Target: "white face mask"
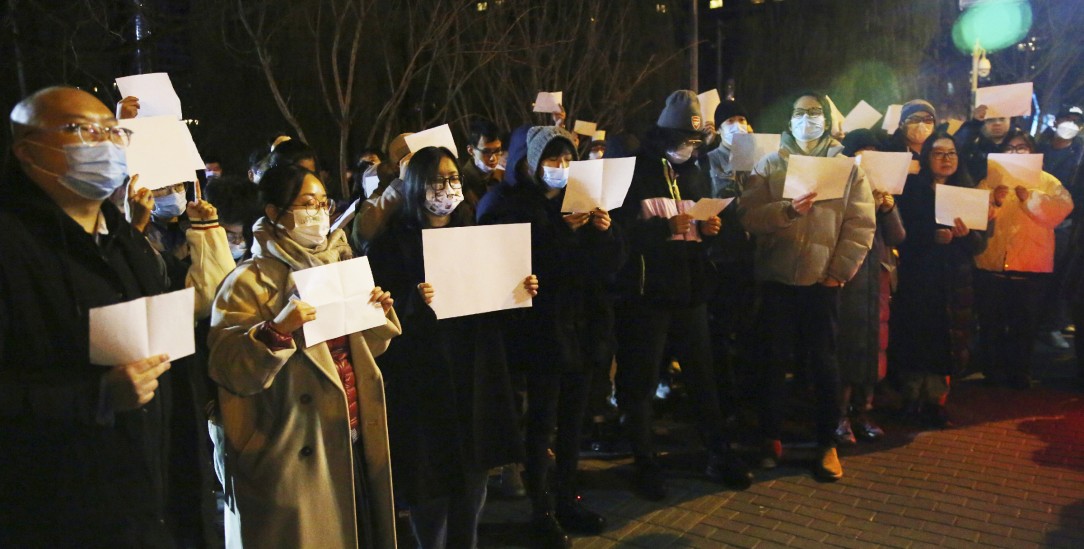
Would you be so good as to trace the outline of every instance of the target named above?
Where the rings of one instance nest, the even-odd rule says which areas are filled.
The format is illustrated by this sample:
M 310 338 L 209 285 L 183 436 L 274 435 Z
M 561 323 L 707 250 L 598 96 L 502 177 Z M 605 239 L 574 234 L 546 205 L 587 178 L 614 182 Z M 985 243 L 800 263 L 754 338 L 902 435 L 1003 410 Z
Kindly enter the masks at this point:
M 722 141 L 728 147 L 732 145 L 734 135 L 739 134 L 748 134 L 748 131 L 744 123 L 737 122 L 724 122 L 720 133 Z
M 568 167 L 564 167 L 556 168 L 547 166 L 543 166 L 543 173 L 542 178 L 544 183 L 549 187 L 555 189 L 559 189 L 563 188 L 567 185 L 570 168 Z
M 476 156 L 472 155 L 474 162 L 475 166 L 484 174 L 490 174 L 494 168 L 489 166 L 486 162 L 480 159 Z
M 247 247 L 244 242 L 238 243 L 234 243 L 230 242 L 229 246 L 232 256 L 235 261 L 240 261 L 244 255 L 247 251 Z
M 594 160 L 603 158 L 605 153 L 603 150 L 593 150 L 589 152 L 588 157 L 589 159 Z
M 294 228 L 287 231 L 289 236 L 298 243 L 309 248 L 315 248 L 326 242 L 330 226 L 330 220 L 329 213 L 321 208 L 316 215 L 309 215 L 305 209 L 293 210 Z
M 682 145 L 677 149 L 666 153 L 670 161 L 675 164 L 682 164 L 690 159 L 696 147 L 692 145 Z
M 825 117 L 822 115 L 810 117 L 807 113 L 801 116 L 792 118 L 790 124 L 790 129 L 793 136 L 800 141 L 812 141 L 818 139 L 823 135 L 825 126 Z
M 1067 120 L 1059 124 L 1056 129 L 1056 135 L 1062 139 L 1069 140 L 1076 138 L 1075 137 L 1079 134 L 1081 127 L 1072 121 Z

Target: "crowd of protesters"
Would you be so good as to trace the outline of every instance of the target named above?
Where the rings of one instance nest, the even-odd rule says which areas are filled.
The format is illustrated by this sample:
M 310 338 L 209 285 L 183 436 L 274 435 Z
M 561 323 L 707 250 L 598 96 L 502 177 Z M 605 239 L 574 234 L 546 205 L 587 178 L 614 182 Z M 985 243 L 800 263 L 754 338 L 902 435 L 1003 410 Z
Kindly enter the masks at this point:
M 147 191 L 128 170 L 123 151 L 134 137 L 116 119 L 138 113 L 138 98 L 125 98 L 115 111 L 85 91 L 57 86 L 30 95 L 11 110 L 12 140 L 0 192 L 0 547 L 396 547 L 475 547 L 488 490 L 529 497 L 532 513 L 525 533 L 547 547 L 568 547 L 570 534 L 599 534 L 608 526 L 576 485 L 578 461 L 585 439 L 601 438 L 599 425 L 617 416 L 632 460 L 631 490 L 642 498 L 665 501 L 668 482 L 653 428 L 659 398 L 680 384 L 705 451 L 704 476 L 728 489 L 743 490 L 757 480 L 753 469 L 778 467 L 794 446 L 813 443 L 812 475 L 829 483 L 845 476 L 837 448 L 885 436 L 874 418 L 892 414 L 923 428 L 950 428 L 949 388 L 954 377 L 981 372 L 986 383 L 1028 389 L 1036 341 L 1067 348 L 1063 333 L 1084 321 L 1084 221 L 1072 206 L 1084 198 L 1084 111 L 1067 107 L 1037 139 L 1007 118 L 988 117 L 983 105 L 953 134 L 927 100 L 904 103 L 893 135 L 873 130 L 838 131 L 827 97 L 813 91 L 796 94 L 778 147 L 741 172 L 730 162 L 735 136 L 754 132 L 748 112 L 731 99 L 705 114 L 694 91 L 674 91 L 646 135 L 579 136 L 565 129 L 564 108 L 543 122 L 505 130 L 484 119 L 472 122 L 463 159 L 442 146 L 410 151 L 406 133 L 357 154 L 350 197 L 335 202 L 314 149 L 283 134 L 253 152 L 247 175 L 232 175 L 210 156 L 204 179 Z M 533 307 L 438 319 L 432 300 L 444 290 L 427 281 L 421 254 L 424 230 L 507 223 L 529 223 L 532 273 L 522 281 Z M 107 369 L 89 364 L 89 309 L 185 288 L 194 288 L 197 354 L 177 360 L 161 354 Z M 376 283 L 369 302 L 384 313 L 383 325 L 309 346 L 302 327 L 316 318 L 316 308 L 300 299 L 293 273 L 367 255 Z M 858 157 L 870 151 L 909 152 L 914 160 L 901 195 L 876 190 L 858 163 L 849 172 L 840 198 L 783 197 L 792 157 Z M 620 208 L 561 211 L 572 161 L 634 156 L 631 188 Z M 989 190 L 988 228 L 939 223 L 934 213 L 939 184 Z M 990 153 L 1044 154 L 1041 179 L 1028 186 L 1008 184 L 987 167 Z M 796 397 L 809 402 L 811 441 L 787 436 L 788 407 Z M 734 199 L 720 214 L 697 220 L 688 211 L 703 197 Z M 354 216 L 338 229 L 329 228 L 347 210 Z

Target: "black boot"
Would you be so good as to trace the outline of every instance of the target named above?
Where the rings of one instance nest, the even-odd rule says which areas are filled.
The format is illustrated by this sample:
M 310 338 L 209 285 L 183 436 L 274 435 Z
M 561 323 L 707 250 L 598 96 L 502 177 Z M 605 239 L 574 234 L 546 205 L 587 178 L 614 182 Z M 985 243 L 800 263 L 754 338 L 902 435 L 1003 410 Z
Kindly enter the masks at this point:
M 556 505 L 556 517 L 561 526 L 568 531 L 588 535 L 598 535 L 605 529 L 606 520 L 603 516 L 588 509 L 582 505 L 581 499 L 572 487 L 561 487 L 557 491 L 558 495 Z
M 642 498 L 652 501 L 662 501 L 667 495 L 667 488 L 665 482 L 665 478 L 661 466 L 652 458 L 641 458 L 637 457 L 634 465 L 635 471 L 633 477 L 634 489 Z
M 540 512 L 537 510 L 532 513 L 531 526 L 534 534 L 541 547 L 548 549 L 565 549 L 571 547 L 571 541 L 552 511 Z
M 565 549 L 571 547 L 571 540 L 558 521 L 555 514 L 553 498 L 548 489 L 545 472 L 537 472 L 530 469 L 527 476 L 527 482 L 532 504 L 532 514 L 531 525 L 534 535 L 540 546 L 546 549 Z
M 753 476 L 748 466 L 736 455 L 728 449 L 709 452 L 709 459 L 705 474 L 713 481 L 721 483 L 734 490 L 745 490 L 751 486 Z

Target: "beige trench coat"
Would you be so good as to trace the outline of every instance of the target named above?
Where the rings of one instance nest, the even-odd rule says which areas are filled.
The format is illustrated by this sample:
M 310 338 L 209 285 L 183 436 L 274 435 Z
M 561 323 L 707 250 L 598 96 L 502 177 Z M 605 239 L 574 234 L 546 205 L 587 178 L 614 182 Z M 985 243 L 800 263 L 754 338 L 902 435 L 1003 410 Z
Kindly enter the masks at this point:
M 301 331 L 294 333 L 295 346 L 275 353 L 253 337 L 258 324 L 275 317 L 295 291 L 289 267 L 276 259 L 261 257 L 241 264 L 224 282 L 214 302 L 211 321 L 209 374 L 219 385 L 220 420 L 224 448 L 216 448 L 216 466 L 222 472 L 227 495 L 226 531 L 227 546 L 350 548 L 357 547 L 353 463 L 346 396 L 328 347 L 322 343 L 306 349 Z M 360 437 L 364 447 L 366 482 L 374 511 L 376 547 L 396 547 L 390 461 L 382 374 L 374 361 L 401 330 L 394 310 L 388 311 L 386 325 L 349 335 L 360 413 Z

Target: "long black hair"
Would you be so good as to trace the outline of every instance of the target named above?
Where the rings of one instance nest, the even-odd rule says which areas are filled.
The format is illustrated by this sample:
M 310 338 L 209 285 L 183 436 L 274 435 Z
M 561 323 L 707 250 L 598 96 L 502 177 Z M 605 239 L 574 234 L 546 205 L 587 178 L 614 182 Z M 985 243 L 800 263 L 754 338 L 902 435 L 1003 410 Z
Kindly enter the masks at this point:
M 414 229 L 427 228 L 427 221 L 425 205 L 426 188 L 430 180 L 437 176 L 441 160 L 447 158 L 457 165 L 455 156 L 445 147 L 426 147 L 414 153 L 409 162 L 404 175 L 402 188 L 403 204 L 400 214 L 402 222 Z M 452 213 L 450 226 L 461 226 L 473 224 L 473 211 L 467 202 L 463 201 Z
M 930 159 L 933 147 L 938 140 L 947 139 L 953 142 L 957 149 L 957 156 L 958 160 L 956 172 L 947 178 L 945 184 L 962 187 L 976 187 L 969 174 L 963 158 L 959 154 L 959 147 L 953 136 L 944 130 L 936 130 L 923 144 L 920 154 L 920 174 L 932 181 L 933 175 L 930 165 Z

